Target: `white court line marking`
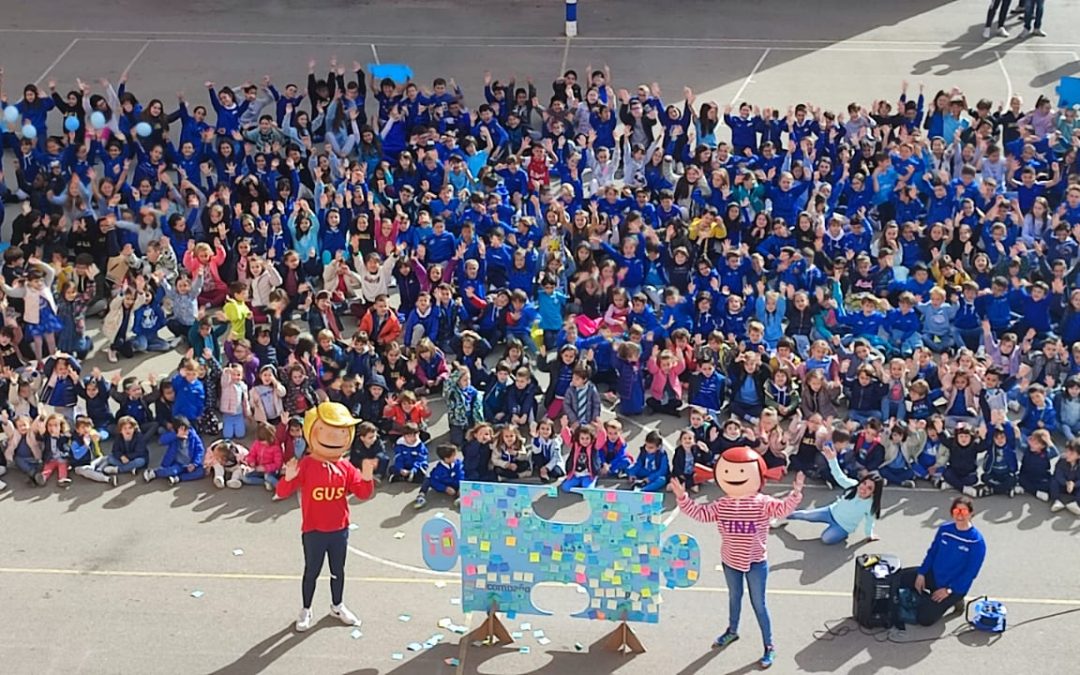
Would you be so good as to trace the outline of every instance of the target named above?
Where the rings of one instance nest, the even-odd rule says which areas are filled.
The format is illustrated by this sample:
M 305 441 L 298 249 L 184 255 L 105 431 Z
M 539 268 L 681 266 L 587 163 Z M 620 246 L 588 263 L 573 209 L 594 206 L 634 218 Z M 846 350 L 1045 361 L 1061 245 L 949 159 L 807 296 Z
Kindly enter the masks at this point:
M 151 44 L 152 40 L 146 40 L 144 44 L 130 61 L 127 65 L 122 72 L 125 77 L 130 71 L 130 70 Z
M 266 581 L 296 581 L 302 579 L 301 575 L 279 574 L 149 571 L 107 570 L 91 570 L 43 568 L 0 567 L 0 574 L 15 575 L 82 576 L 124 578 L 155 578 Z M 851 591 L 816 590 L 803 588 L 787 589 L 768 588 L 768 594 L 798 597 L 823 598 L 851 598 Z M 1030 598 L 996 597 L 1002 602 L 1016 604 L 1039 605 L 1080 606 L 1080 598 Z M 373 577 L 349 576 L 349 581 L 368 583 L 414 585 L 434 585 L 430 579 L 399 577 Z M 695 587 L 670 589 L 677 592 L 702 593 L 727 593 L 727 587 L 693 586 Z M 328 580 L 329 576 L 320 576 L 320 581 Z
M 740 87 L 731 99 L 731 105 L 734 106 L 751 82 L 754 76 L 762 65 L 765 60 L 771 52 L 771 48 L 766 48 L 753 68 Z
M 567 64 L 571 41 L 571 37 L 566 37 L 560 68 L 556 78 L 561 78 L 566 71 Z
M 188 38 L 153 38 L 158 43 L 193 44 L 257 45 L 309 46 L 315 44 L 324 46 L 359 47 L 372 44 L 368 42 L 315 40 L 251 40 Z M 378 44 L 394 47 L 428 48 L 551 49 L 560 46 L 557 41 L 533 44 L 509 43 L 477 43 L 442 41 L 426 41 L 422 44 L 380 40 Z M 856 47 L 770 46 L 766 51 L 859 53 L 916 53 L 941 54 L 941 49 L 882 48 L 866 46 Z M 713 44 L 643 44 L 628 42 L 624 44 L 604 44 L 603 48 L 620 49 L 737 51 L 760 51 L 761 46 Z M 105 42 L 143 42 L 146 38 L 100 37 L 84 37 L 82 41 Z M 1010 54 L 1036 55 L 1073 54 L 1067 50 L 1014 50 Z
M 36 85 L 46 78 L 49 74 L 80 40 L 80 38 L 74 38 L 67 46 L 34 82 L 35 86 Z
M 996 61 L 1004 77 L 1007 89 L 1006 101 L 1011 100 L 1013 93 L 1013 86 L 1010 75 L 1007 70 L 1000 52 L 995 51 L 994 53 Z
M 349 551 L 365 559 L 393 568 L 405 571 L 432 576 L 453 577 L 459 576 L 459 573 L 451 572 L 441 572 L 396 562 L 379 557 L 356 548 L 352 546 L 348 546 Z
M 376 45 L 373 43 L 370 45 L 375 64 L 380 66 L 381 61 L 377 51 Z
M 447 40 L 447 35 L 391 34 L 341 34 L 337 35 L 290 33 L 209 32 L 138 30 L 110 30 L 19 28 L 0 28 L 0 33 L 15 33 L 97 35 L 109 36 L 118 35 L 136 35 L 141 41 L 149 35 L 164 35 L 198 37 L 227 37 L 308 38 L 321 41 L 327 38 L 354 39 L 368 44 L 371 40 L 394 39 L 422 40 L 435 39 Z M 668 43 L 688 42 L 693 43 L 752 43 L 773 44 L 776 38 L 706 38 L 651 36 L 588 36 L 574 38 L 580 42 L 623 42 L 648 41 Z M 833 44 L 858 44 L 874 47 L 885 44 L 902 45 L 918 45 L 936 47 L 933 51 L 940 52 L 945 49 L 942 40 L 898 40 L 837 38 L 833 39 L 794 39 L 784 40 L 788 44 L 828 45 Z M 556 43 L 561 42 L 563 38 L 558 36 L 540 37 L 535 35 L 509 36 L 480 35 L 476 36 L 456 36 L 451 39 L 471 41 L 495 40 L 519 43 L 525 41 L 545 40 Z M 949 45 L 978 47 L 986 45 L 985 41 L 949 42 Z M 1080 43 L 1041 43 L 1048 47 L 1077 47 Z

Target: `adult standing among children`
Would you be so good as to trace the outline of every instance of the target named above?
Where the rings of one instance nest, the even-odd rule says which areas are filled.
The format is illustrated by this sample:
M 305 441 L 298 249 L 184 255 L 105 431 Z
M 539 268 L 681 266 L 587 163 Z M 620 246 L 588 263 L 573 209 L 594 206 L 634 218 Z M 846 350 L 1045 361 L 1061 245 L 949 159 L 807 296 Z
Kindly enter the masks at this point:
M 935 624 L 951 609 L 963 611 L 965 597 L 983 565 L 986 553 L 986 544 L 982 535 L 972 522 L 974 511 L 974 500 L 964 495 L 954 498 L 950 510 L 952 521 L 939 527 L 933 541 L 920 566 L 901 569 L 899 575 L 899 587 L 913 588 L 917 595 L 917 622 L 926 627 Z

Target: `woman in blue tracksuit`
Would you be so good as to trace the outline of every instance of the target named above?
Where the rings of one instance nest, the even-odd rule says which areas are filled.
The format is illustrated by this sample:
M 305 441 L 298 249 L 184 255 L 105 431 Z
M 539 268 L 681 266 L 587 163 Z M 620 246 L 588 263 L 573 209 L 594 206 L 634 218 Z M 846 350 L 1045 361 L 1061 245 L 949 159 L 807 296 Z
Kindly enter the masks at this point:
M 898 587 L 913 590 L 917 598 L 916 615 L 919 625 L 930 626 L 936 623 L 951 609 L 963 610 L 965 597 L 979 572 L 986 557 L 986 544 L 984 538 L 971 522 L 974 511 L 974 502 L 969 496 L 958 496 L 953 500 L 950 510 L 953 521 L 939 527 L 932 543 L 920 566 L 902 569 L 899 573 Z

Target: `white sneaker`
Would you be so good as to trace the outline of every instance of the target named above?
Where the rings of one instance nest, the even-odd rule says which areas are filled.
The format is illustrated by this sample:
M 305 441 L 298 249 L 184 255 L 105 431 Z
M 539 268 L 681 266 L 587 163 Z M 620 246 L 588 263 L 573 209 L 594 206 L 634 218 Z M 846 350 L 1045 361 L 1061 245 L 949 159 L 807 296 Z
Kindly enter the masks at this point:
M 298 632 L 305 632 L 311 627 L 313 615 L 311 609 L 302 609 L 296 622 L 295 627 Z
M 117 467 L 110 465 L 106 465 L 101 471 L 106 475 L 114 476 L 118 474 Z
M 1033 34 L 1038 37 L 1046 37 L 1047 35 L 1045 31 L 1041 28 L 1038 28 L 1034 29 Z
M 972 498 L 978 498 L 980 495 L 979 491 L 976 487 L 972 486 L 964 486 L 961 490 L 963 494 Z
M 984 30 L 982 34 L 984 39 L 989 39 L 991 36 L 991 29 L 987 26 Z
M 1016 485 L 1013 489 L 1013 494 L 1016 495 L 1021 495 L 1025 494 L 1025 491 L 1023 487 L 1019 485 Z
M 273 484 L 269 481 L 265 481 L 264 484 L 265 489 L 270 492 L 274 492 L 275 488 Z
M 1031 36 L 1033 32 L 1032 30 L 1028 28 L 1024 28 L 1022 31 L 1021 35 L 1023 38 L 1027 38 Z
M 177 476 L 170 476 L 168 479 L 170 486 L 174 486 L 178 484 L 180 482 L 180 478 Z
M 243 485 L 241 481 L 238 479 L 233 478 L 233 479 L 228 480 L 226 484 L 229 488 L 234 489 L 240 489 Z
M 1080 516 L 1080 504 L 1074 501 L 1069 503 L 1065 508 L 1071 513 L 1075 516 Z
M 0 491 L 6 489 L 7 485 L 5 481 L 0 480 Z
M 220 476 L 215 476 L 213 480 L 215 486 L 220 489 L 225 487 L 225 481 L 224 477 Z
M 1065 509 L 1065 505 L 1059 500 L 1055 500 L 1050 507 L 1050 511 L 1055 513 Z
M 769 522 L 770 528 L 774 529 L 785 528 L 788 524 L 788 519 L 772 518 Z
M 107 350 L 107 360 L 111 363 L 118 363 L 118 357 L 116 352 L 112 350 Z
M 146 469 L 142 476 L 145 482 L 151 482 L 156 476 L 155 471 L 151 469 Z
M 1008 30 L 1003 27 L 999 27 L 996 32 L 997 37 L 1005 38 L 1009 38 L 1010 34 Z
M 354 614 L 343 604 L 331 607 L 331 615 L 338 619 L 344 624 L 348 626 L 355 626 L 357 627 L 361 625 L 361 620 Z
M 1035 493 L 1035 497 L 1040 500 L 1045 502 L 1049 500 L 1049 494 L 1045 491 L 1039 491 Z

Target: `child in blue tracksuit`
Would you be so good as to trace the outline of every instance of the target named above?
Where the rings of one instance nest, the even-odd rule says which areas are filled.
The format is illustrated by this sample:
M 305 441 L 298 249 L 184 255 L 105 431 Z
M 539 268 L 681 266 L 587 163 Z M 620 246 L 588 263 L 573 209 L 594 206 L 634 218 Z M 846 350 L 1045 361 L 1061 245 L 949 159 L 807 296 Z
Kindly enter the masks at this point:
M 627 444 L 621 435 L 622 425 L 616 418 L 604 423 L 604 432 L 597 441 L 596 448 L 596 461 L 599 467 L 598 473 L 600 477 L 622 477 L 634 462 L 627 451 Z
M 416 509 L 422 508 L 426 503 L 426 493 L 432 489 L 456 499 L 460 489 L 460 484 L 464 477 L 463 463 L 458 457 L 458 447 L 451 444 L 441 444 L 436 449 L 436 453 L 439 459 L 431 468 L 427 477 L 422 484 L 414 505 Z
M 393 462 L 393 469 L 390 476 L 390 480 L 401 479 L 411 482 L 423 482 L 427 473 L 429 453 L 427 446 L 419 439 L 419 428 L 415 423 L 409 422 L 404 425 L 404 432 L 395 446 L 395 452 Z
M 550 351 L 556 348 L 556 338 L 563 325 L 563 310 L 568 301 L 568 296 L 564 293 L 557 290 L 557 281 L 553 276 L 545 275 L 541 282 L 541 290 L 537 295 L 537 309 L 539 317 L 539 326 L 543 331 L 543 338 L 545 349 Z
M 1017 492 L 1030 494 L 1043 501 L 1048 501 L 1051 478 L 1051 462 L 1057 456 L 1058 452 L 1052 444 L 1050 433 L 1044 429 L 1039 429 L 1030 435 L 1021 462 L 1018 479 L 1019 486 Z
M 166 449 L 158 469 L 147 469 L 143 474 L 144 481 L 149 482 L 157 478 L 167 478 L 172 486 L 179 482 L 197 480 L 205 477 L 204 460 L 205 448 L 198 434 L 187 419 L 183 417 L 175 417 L 174 422 L 174 431 L 163 434 L 160 440 Z
M 1020 440 L 1021 447 L 1025 446 L 1025 437 L 1030 437 L 1037 429 L 1044 429 L 1052 433 L 1057 429 L 1057 416 L 1054 408 L 1046 399 L 1046 391 L 1041 385 L 1033 384 L 1028 388 L 1026 396 L 1022 397 L 1021 404 L 1025 410 L 1018 426 L 1022 432 Z
M 670 469 L 667 453 L 663 447 L 663 439 L 659 432 L 653 430 L 647 436 L 641 452 L 638 456 L 637 461 L 626 472 L 634 491 L 658 492 L 664 490 L 668 480 Z
M 1017 457 L 1016 436 L 1012 423 L 1007 421 L 994 427 L 991 436 L 991 443 L 984 459 L 982 480 L 983 486 L 980 492 L 980 496 L 991 494 L 1001 494 L 1012 495 L 1017 484 L 1018 461 Z

